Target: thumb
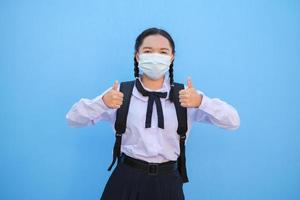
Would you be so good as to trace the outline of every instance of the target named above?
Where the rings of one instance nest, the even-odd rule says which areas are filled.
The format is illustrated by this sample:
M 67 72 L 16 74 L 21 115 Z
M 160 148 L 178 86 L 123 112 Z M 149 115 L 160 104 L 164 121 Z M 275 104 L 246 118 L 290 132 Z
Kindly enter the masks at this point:
M 119 85 L 118 80 L 115 80 L 114 84 L 112 89 L 114 90 L 118 90 L 118 83 Z
M 192 78 L 190 77 L 189 76 L 187 82 L 188 88 L 193 88 L 192 83 Z

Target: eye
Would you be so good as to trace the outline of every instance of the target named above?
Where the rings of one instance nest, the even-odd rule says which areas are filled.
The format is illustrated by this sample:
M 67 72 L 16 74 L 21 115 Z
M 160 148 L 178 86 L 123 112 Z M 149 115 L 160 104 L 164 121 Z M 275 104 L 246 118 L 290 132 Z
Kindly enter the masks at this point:
M 147 50 L 143 51 L 143 53 L 151 53 L 151 51 L 150 50 Z
M 167 54 L 167 52 L 159 52 L 162 54 Z

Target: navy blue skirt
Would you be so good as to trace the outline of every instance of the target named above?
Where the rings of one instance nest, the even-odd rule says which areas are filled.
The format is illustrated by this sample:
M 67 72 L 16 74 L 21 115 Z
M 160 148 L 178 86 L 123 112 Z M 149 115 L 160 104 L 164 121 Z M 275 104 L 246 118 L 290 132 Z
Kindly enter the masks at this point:
M 100 200 L 184 200 L 183 187 L 183 182 L 178 170 L 165 174 L 155 175 L 157 176 L 150 175 L 140 170 L 127 165 L 123 163 L 121 163 L 116 166 L 111 175 L 106 185 Z

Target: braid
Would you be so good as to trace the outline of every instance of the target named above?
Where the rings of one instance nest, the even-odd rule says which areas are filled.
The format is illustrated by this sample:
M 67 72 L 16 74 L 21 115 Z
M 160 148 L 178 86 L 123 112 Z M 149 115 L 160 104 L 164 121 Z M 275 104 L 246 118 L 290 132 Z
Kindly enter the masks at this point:
M 174 95 L 173 97 L 174 93 L 174 80 L 173 76 L 174 78 L 173 71 L 173 64 L 174 60 L 173 60 L 169 67 L 169 71 L 170 85 L 171 89 L 170 87 L 169 97 L 169 100 L 172 102 L 174 102 Z
M 135 78 L 138 78 L 139 76 L 139 72 L 138 63 L 136 59 L 136 57 L 134 57 L 134 74 Z
M 169 67 L 169 71 L 170 85 L 173 86 L 174 82 L 173 76 L 174 78 L 173 71 L 173 62 L 174 62 L 173 60 Z

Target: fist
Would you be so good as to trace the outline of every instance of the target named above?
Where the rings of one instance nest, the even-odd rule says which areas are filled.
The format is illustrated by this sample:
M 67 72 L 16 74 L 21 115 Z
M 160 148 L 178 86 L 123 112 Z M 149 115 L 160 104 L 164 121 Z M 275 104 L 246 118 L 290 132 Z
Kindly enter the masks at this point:
M 191 78 L 188 78 L 187 85 L 188 87 L 185 89 L 179 91 L 179 102 L 180 102 L 182 107 L 191 108 L 195 108 L 200 106 L 202 101 L 202 95 L 198 94 L 198 93 L 194 87 L 193 89 L 192 82 Z
M 123 103 L 123 98 L 124 96 L 122 92 L 118 91 L 118 86 L 119 84 L 117 80 L 116 80 L 111 90 L 110 90 L 102 97 L 103 101 L 107 107 L 114 109 L 120 108 Z

